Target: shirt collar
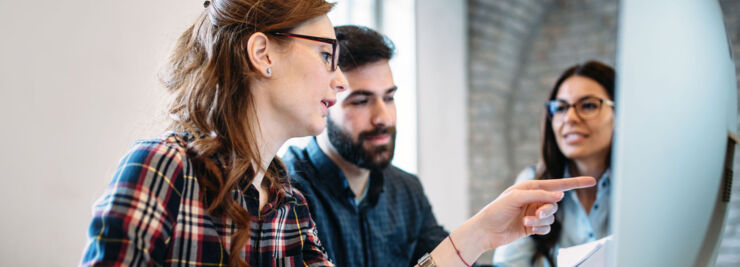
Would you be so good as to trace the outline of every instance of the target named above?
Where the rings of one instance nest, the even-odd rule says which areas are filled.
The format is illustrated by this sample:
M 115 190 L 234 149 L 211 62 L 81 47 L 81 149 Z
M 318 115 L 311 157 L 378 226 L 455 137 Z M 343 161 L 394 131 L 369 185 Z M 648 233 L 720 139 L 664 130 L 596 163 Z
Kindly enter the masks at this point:
M 348 197 L 354 198 L 355 196 L 349 187 L 346 178 L 340 168 L 322 151 L 317 142 L 315 137 L 307 144 L 306 149 L 310 161 L 316 168 L 318 172 L 317 182 L 328 188 L 331 193 L 341 199 L 348 199 Z M 367 194 L 363 202 L 371 205 L 375 205 L 379 195 L 382 191 L 383 183 L 383 171 L 372 170 L 370 174 Z M 347 204 L 352 204 L 348 202 Z
M 607 169 L 598 181 L 598 186 L 597 184 L 598 191 L 606 190 L 610 185 L 610 178 L 611 176 L 610 169 Z
M 259 211 L 248 209 L 255 217 L 259 214 L 263 216 L 273 211 L 283 203 L 294 198 L 292 188 L 290 184 L 279 181 L 289 181 L 287 169 L 282 162 L 273 160 L 268 167 L 270 171 L 277 175 L 278 183 L 270 183 L 265 177 L 261 183 L 268 185 L 268 198 L 269 202 Z M 237 187 L 231 190 L 233 196 L 236 200 L 241 196 L 251 199 L 259 203 L 259 194 L 254 185 L 250 184 L 246 176 L 251 175 L 247 173 L 244 178 L 239 183 Z M 188 147 L 190 142 L 194 142 L 195 138 L 191 132 L 183 132 L 167 131 L 162 138 L 178 144 L 183 147 Z M 216 158 L 212 159 L 220 164 Z

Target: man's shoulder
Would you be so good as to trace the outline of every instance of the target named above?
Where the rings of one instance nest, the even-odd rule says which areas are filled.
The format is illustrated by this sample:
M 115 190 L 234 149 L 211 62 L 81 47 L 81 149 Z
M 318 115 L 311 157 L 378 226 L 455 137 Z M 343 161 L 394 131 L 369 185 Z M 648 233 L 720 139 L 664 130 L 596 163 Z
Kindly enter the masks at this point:
M 418 182 L 419 180 L 418 176 L 414 174 L 408 172 L 394 165 L 390 165 L 384 169 L 383 170 L 384 175 L 390 175 L 394 177 L 400 177 L 398 178 L 404 181 L 414 181 Z
M 282 157 L 282 160 L 288 165 L 298 164 L 305 161 L 309 161 L 308 153 L 306 148 L 302 148 L 295 146 L 290 146 Z
M 308 155 L 306 148 L 301 148 L 294 146 L 290 146 L 282 159 L 287 168 L 288 175 L 292 185 L 302 192 L 307 193 L 306 191 L 311 191 L 311 184 L 310 180 L 315 177 L 317 172 Z
M 423 191 L 422 185 L 417 175 L 407 172 L 393 165 L 391 165 L 384 169 L 383 172 L 385 179 L 385 183 L 388 187 L 392 188 L 409 190 L 416 191 Z
M 287 168 L 288 173 L 291 179 L 296 178 L 304 178 L 314 168 L 311 162 L 306 149 L 294 146 L 290 146 L 285 154 L 282 158 L 282 160 L 285 164 Z

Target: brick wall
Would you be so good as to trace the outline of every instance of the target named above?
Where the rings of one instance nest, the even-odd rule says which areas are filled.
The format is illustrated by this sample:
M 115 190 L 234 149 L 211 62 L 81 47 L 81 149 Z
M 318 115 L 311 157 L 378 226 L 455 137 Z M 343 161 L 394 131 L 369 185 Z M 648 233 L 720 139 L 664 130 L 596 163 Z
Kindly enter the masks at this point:
M 536 162 L 539 152 L 542 106 L 553 83 L 560 73 L 568 66 L 591 59 L 596 59 L 614 66 L 615 60 L 619 1 L 612 0 L 468 0 L 469 54 L 469 130 L 470 206 L 472 215 L 513 183 L 513 179 L 520 170 Z M 721 245 L 717 266 L 740 266 L 740 181 L 735 179 L 724 239 Z M 720 0 L 728 32 L 733 40 L 740 87 L 740 0 Z M 490 264 L 490 253 L 480 257 L 480 263 Z M 736 157 L 735 168 L 740 171 L 740 157 Z
M 515 156 L 517 144 L 509 142 L 509 126 L 514 119 L 512 109 L 518 105 L 512 103 L 511 98 L 516 96 L 514 88 L 519 86 L 521 70 L 526 67 L 524 63 L 529 55 L 533 42 L 546 15 L 553 5 L 553 1 L 528 0 L 513 1 L 471 0 L 469 4 L 469 80 L 470 152 L 471 188 L 471 212 L 475 212 L 496 196 L 513 181 L 508 178 L 512 178 L 520 166 L 512 162 Z M 536 138 L 537 133 L 533 132 L 532 137 Z

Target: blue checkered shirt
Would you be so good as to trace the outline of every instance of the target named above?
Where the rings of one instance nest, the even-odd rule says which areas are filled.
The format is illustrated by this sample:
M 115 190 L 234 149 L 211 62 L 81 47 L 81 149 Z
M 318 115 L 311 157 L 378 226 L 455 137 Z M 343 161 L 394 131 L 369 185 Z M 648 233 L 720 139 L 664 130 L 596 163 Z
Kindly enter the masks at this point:
M 283 158 L 287 166 L 294 186 L 303 192 L 308 202 L 312 217 L 316 223 L 319 238 L 333 261 L 339 266 L 411 266 L 426 252 L 431 252 L 448 234 L 437 222 L 418 177 L 391 166 L 379 171 L 371 171 L 366 195 L 360 203 L 354 203 L 355 195 L 350 189 L 342 172 L 320 149 L 315 138 L 303 150 L 292 146 Z

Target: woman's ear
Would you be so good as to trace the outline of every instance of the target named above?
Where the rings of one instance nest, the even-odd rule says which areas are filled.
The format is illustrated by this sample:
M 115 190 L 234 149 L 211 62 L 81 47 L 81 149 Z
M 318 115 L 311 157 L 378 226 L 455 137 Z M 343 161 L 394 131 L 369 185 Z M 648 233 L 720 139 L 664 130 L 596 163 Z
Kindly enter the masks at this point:
M 274 45 L 272 45 L 269 38 L 262 32 L 258 32 L 251 35 L 248 40 L 246 49 L 250 62 L 255 69 L 255 71 L 261 74 L 265 77 L 272 77 L 272 62 L 270 54 L 275 52 L 270 49 L 274 50 Z

